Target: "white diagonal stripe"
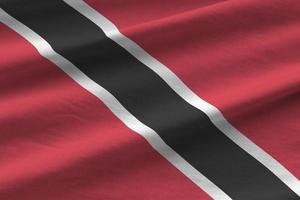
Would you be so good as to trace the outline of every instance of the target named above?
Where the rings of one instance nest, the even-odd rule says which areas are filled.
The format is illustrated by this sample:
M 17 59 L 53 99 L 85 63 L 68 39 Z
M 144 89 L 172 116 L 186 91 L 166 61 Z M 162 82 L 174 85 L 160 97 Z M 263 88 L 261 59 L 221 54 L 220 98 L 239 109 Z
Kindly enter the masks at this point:
M 149 54 L 134 42 L 122 34 L 114 24 L 106 18 L 83 1 L 81 0 L 63 0 L 68 4 L 83 15 L 89 19 L 104 31 L 105 35 L 114 41 L 126 50 L 161 77 L 172 89 L 188 103 L 202 111 L 210 118 L 211 122 L 229 138 L 240 147 L 270 170 L 275 175 L 293 191 L 300 197 L 300 181 L 274 158 L 263 150 L 235 128 L 228 122 L 220 111 L 214 106 L 205 101 L 198 96 L 190 89 L 169 69 Z
M 124 108 L 113 95 L 88 77 L 69 61 L 54 51 L 47 41 L 42 38 L 25 25 L 18 21 L 0 8 L 0 21 L 12 29 L 23 37 L 33 45 L 41 55 L 55 64 L 76 82 L 81 86 L 90 92 L 103 102 L 125 125 L 146 139 L 149 144 L 174 166 L 198 186 L 206 192 L 213 198 L 217 200 L 228 200 L 232 199 L 228 196 L 219 188 L 186 161 L 164 142 L 155 131 L 143 124 Z

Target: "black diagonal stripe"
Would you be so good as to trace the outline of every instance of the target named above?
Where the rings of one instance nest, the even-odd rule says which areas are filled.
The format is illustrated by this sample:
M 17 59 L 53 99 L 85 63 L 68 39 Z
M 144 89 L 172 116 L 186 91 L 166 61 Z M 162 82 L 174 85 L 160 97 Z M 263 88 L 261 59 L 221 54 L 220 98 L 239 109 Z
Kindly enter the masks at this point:
M 95 25 L 79 13 L 61 1 L 57 0 L 0 0 L 1 7 L 13 16 L 36 32 L 51 44 L 54 50 L 72 62 L 82 71 L 92 79 L 112 93 L 128 110 L 142 122 L 155 130 L 165 142 L 197 169 L 234 199 L 249 200 L 266 199 L 279 200 L 298 199 L 296 195 L 274 175 L 267 169 L 229 139 L 213 125 L 205 114 L 187 103 L 174 92 L 161 78 L 110 39 Z

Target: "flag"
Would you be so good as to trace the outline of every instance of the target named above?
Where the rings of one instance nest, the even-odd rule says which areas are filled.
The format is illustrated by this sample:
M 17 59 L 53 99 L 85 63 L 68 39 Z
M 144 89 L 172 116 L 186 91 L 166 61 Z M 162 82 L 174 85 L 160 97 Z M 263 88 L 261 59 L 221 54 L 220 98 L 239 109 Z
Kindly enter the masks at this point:
M 0 7 L 0 170 L 0 199 L 7 200 L 102 200 L 165 199 L 269 200 L 300 200 L 300 57 L 300 2 L 295 0 L 238 1 L 202 0 L 173 1 L 159 0 L 117 0 L 113 1 L 97 0 L 0 0 Z

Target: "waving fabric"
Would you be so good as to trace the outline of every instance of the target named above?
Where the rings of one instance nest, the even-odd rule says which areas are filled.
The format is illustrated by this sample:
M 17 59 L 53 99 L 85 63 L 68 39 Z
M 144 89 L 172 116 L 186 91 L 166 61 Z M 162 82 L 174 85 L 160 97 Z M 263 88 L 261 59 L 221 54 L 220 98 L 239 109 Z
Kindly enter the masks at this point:
M 169 199 L 192 199 L 291 200 L 300 199 L 300 33 L 300 3 L 295 0 L 282 1 L 234 0 L 173 1 L 159 0 L 148 1 L 126 0 L 105 1 L 99 0 L 0 0 L 0 154 L 0 199 L 48 200 Z

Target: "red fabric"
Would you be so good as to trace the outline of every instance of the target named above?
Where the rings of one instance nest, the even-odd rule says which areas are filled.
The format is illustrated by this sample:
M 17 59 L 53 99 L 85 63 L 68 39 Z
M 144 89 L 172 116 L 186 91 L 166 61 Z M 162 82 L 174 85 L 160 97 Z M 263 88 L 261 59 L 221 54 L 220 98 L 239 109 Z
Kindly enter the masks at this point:
M 0 23 L 0 138 L 0 200 L 80 200 L 87 199 L 91 200 L 110 199 L 162 199 L 211 199 L 206 194 L 151 148 L 145 140 L 129 129 L 106 108 L 102 102 L 78 85 L 54 65 L 42 57 L 38 53 L 28 42 Z
M 202 98 L 217 107 L 233 125 L 254 142 L 279 161 L 296 176 L 300 179 L 300 55 L 300 0 L 280 0 L 210 1 L 176 0 L 172 1 L 162 0 L 147 1 L 127 0 L 104 1 L 96 0 L 87 0 L 85 1 L 117 25 L 120 31 L 134 41 L 178 75 L 192 90 Z

